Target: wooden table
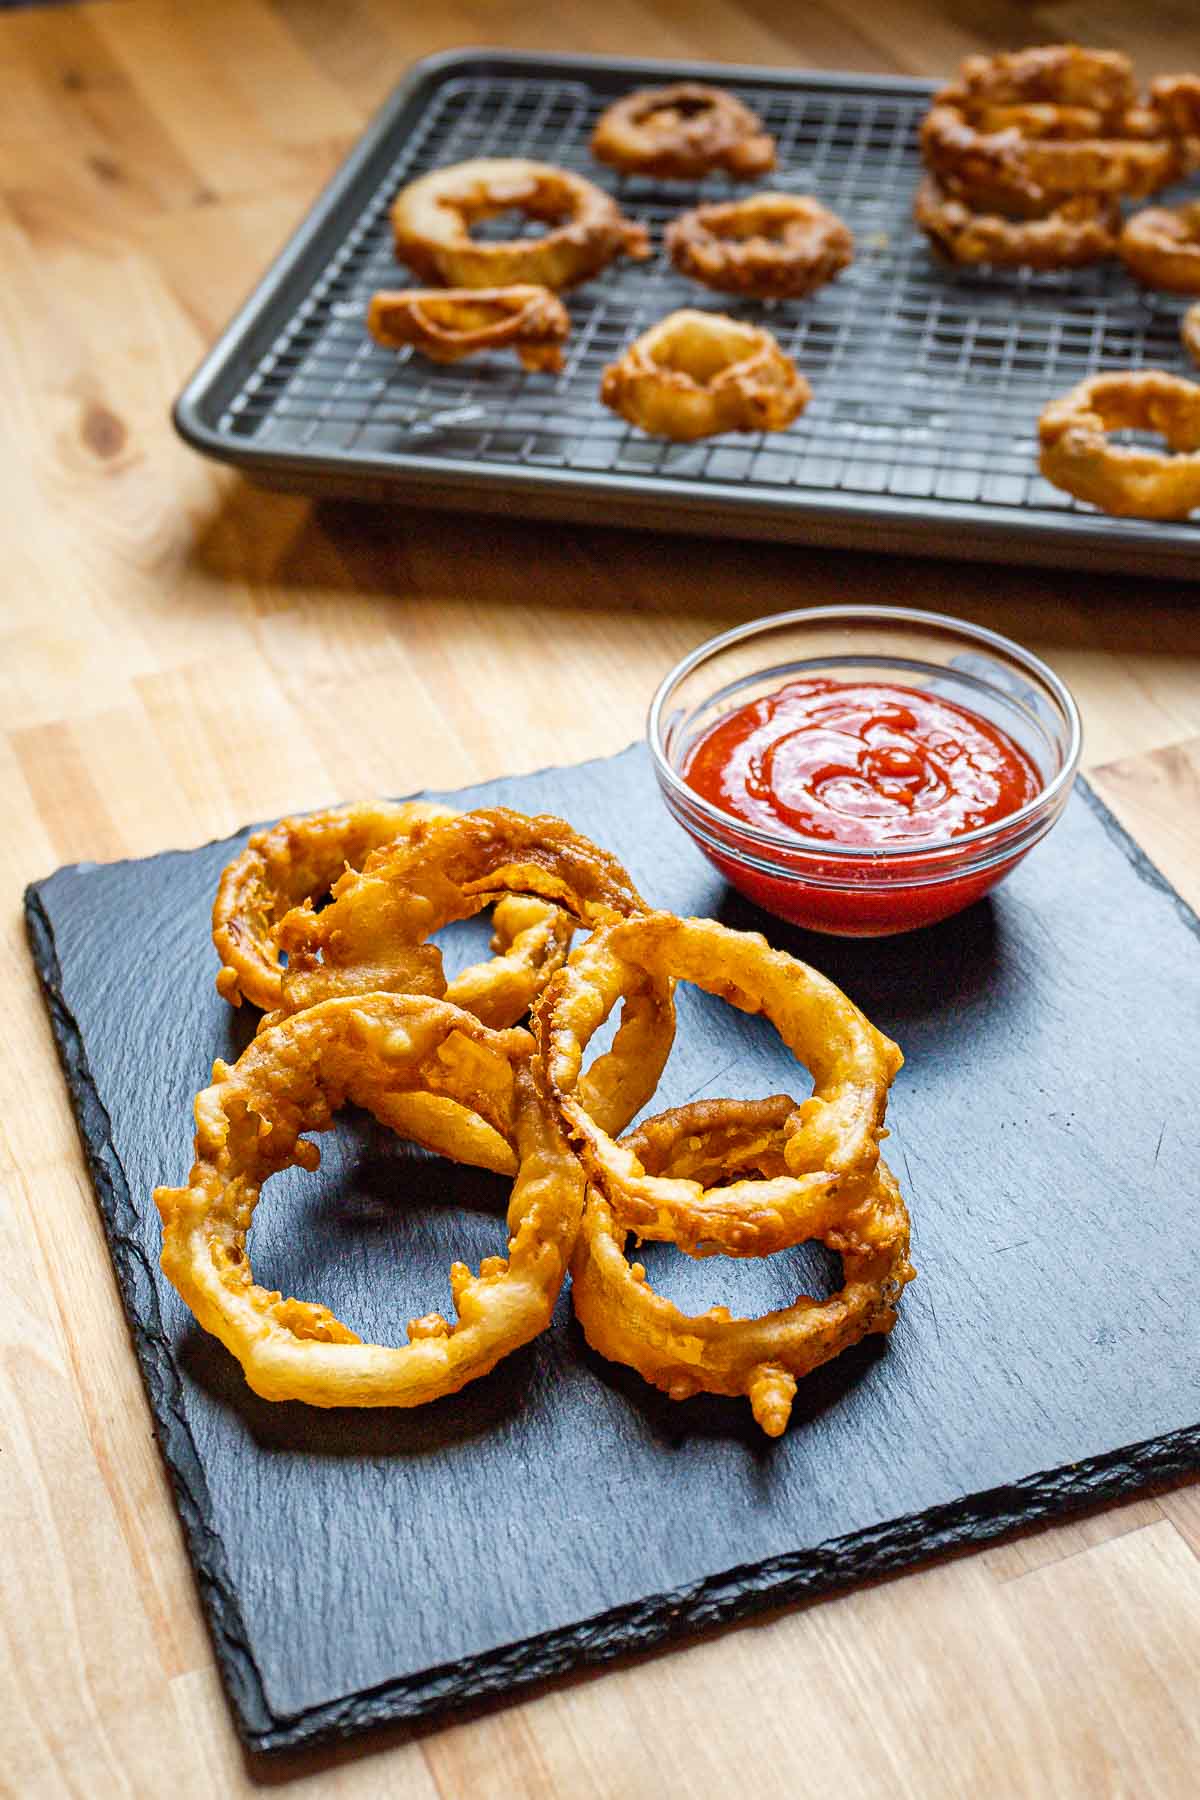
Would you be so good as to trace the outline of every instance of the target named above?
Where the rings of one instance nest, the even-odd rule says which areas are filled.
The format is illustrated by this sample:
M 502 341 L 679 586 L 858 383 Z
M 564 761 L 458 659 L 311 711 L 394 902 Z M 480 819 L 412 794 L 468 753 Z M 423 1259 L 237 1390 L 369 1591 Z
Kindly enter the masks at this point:
M 795 8 L 768 0 L 447 1 L 415 9 L 384 0 L 112 1 L 104 5 L 0 14 L 0 341 L 6 558 L 0 619 L 0 817 L 4 838 L 0 1114 L 3 1376 L 0 1392 L 1 1788 L 15 1794 L 235 1794 L 264 1778 L 241 1759 L 220 1690 L 19 918 L 22 885 L 64 861 L 141 855 L 340 797 L 451 784 L 616 749 L 640 733 L 648 693 L 667 664 L 714 629 L 768 610 L 851 597 L 939 607 L 1014 634 L 1057 666 L 1083 703 L 1089 776 L 1171 878 L 1200 904 L 1200 608 L 1183 585 L 899 561 L 341 507 L 263 495 L 183 450 L 167 423 L 170 398 L 395 78 L 415 56 L 466 42 L 940 73 L 971 49 L 1067 35 L 1131 43 L 1144 74 L 1196 60 L 1192 23 L 1172 0 L 1068 0 L 1028 8 L 996 0 L 839 0 Z M 432 1797 L 703 1795 L 749 1779 L 765 1795 L 1193 1795 L 1200 1766 L 1200 1490 L 1186 1485 L 538 1694 L 476 1717 L 277 1766 L 269 1778 L 330 1795 Z

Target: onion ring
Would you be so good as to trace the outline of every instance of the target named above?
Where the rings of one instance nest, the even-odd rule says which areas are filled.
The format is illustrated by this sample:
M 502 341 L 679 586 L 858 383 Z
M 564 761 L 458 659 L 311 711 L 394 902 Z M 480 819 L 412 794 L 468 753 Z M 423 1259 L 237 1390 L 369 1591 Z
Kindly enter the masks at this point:
M 1142 370 L 1095 375 L 1046 407 L 1039 422 L 1040 468 L 1047 480 L 1077 497 L 1115 515 L 1167 519 L 1184 517 L 1200 505 L 1200 385 L 1162 371 Z M 1107 433 L 1124 427 L 1161 433 L 1173 455 L 1111 445 Z
M 203 1327 L 221 1340 L 241 1364 L 251 1389 L 270 1401 L 299 1400 L 318 1406 L 416 1406 L 457 1391 L 544 1329 L 551 1317 L 578 1227 L 583 1197 L 582 1177 L 539 1096 L 529 1063 L 533 1045 L 526 1032 L 494 1033 L 446 1002 L 398 995 L 375 995 L 328 1003 L 255 1038 L 234 1067 L 217 1062 L 213 1085 L 196 1098 L 196 1158 L 187 1187 L 154 1192 L 163 1225 L 162 1268 Z M 511 1141 L 518 1165 L 508 1216 L 508 1257 L 486 1257 L 476 1278 L 462 1263 L 451 1266 L 450 1284 L 459 1319 L 453 1327 L 436 1312 L 410 1322 L 408 1346 L 391 1348 L 363 1343 L 323 1305 L 282 1297 L 255 1284 L 245 1244 L 262 1184 L 272 1174 L 289 1166 L 318 1167 L 319 1150 L 299 1134 L 330 1129 L 335 1111 L 348 1100 L 364 1106 L 385 1124 L 392 1123 L 392 1097 L 412 1088 L 445 1097 L 479 1115 Z
M 529 284 L 498 288 L 472 288 L 379 291 L 371 297 L 367 318 L 368 330 L 376 342 L 388 348 L 414 347 L 435 363 L 452 364 L 484 351 L 511 346 L 526 369 L 558 373 L 564 364 L 561 347 L 569 335 L 570 317 L 559 299 L 548 288 Z
M 319 914 L 306 905 L 291 912 L 280 926 L 279 939 L 289 958 L 282 986 L 282 1012 L 297 1012 L 335 996 L 380 991 L 438 994 L 444 984 L 441 953 L 427 938 L 446 923 L 469 917 L 500 895 L 530 893 L 541 901 L 550 900 L 587 926 L 645 911 L 646 905 L 618 860 L 552 816 L 531 817 L 500 808 L 467 813 L 414 829 L 410 837 L 369 857 L 361 874 L 348 873 L 334 886 L 332 902 Z M 609 1130 L 620 1132 L 652 1096 L 674 1039 L 672 982 L 649 975 L 627 991 L 621 1025 L 610 1051 L 598 1058 L 585 1079 L 588 1104 Z M 535 994 L 524 984 L 520 992 L 527 1008 Z
M 1014 220 L 999 214 L 974 211 L 960 199 L 945 192 L 934 176 L 926 176 L 919 186 L 914 203 L 914 219 L 940 257 L 955 264 L 1050 269 L 1084 266 L 1114 255 L 1122 221 L 1117 201 L 1103 196 L 1083 195 L 1063 200 L 1042 218 Z
M 217 990 L 235 1007 L 244 996 L 268 1013 L 283 1006 L 283 973 L 280 961 L 279 929 L 285 916 L 295 907 L 320 901 L 347 869 L 356 870 L 372 853 L 396 841 L 406 840 L 416 826 L 459 816 L 441 804 L 413 801 L 399 804 L 360 803 L 284 820 L 252 835 L 242 853 L 224 870 L 213 907 L 213 940 L 224 965 L 217 976 Z M 523 897 L 501 895 L 494 909 L 493 959 L 464 968 L 438 995 L 472 1012 L 495 1029 L 511 1025 L 525 1015 L 545 980 L 564 961 L 572 934 L 571 920 L 557 907 Z
M 625 1258 L 626 1231 L 601 1193 L 591 1188 L 571 1265 L 574 1308 L 589 1345 L 602 1356 L 633 1368 L 675 1401 L 702 1392 L 749 1397 L 756 1422 L 772 1438 L 785 1430 L 799 1379 L 869 1334 L 890 1332 L 903 1286 L 912 1278 L 907 1211 L 891 1172 L 881 1158 L 866 1188 L 839 1223 L 815 1235 L 843 1258 L 844 1286 L 823 1303 L 802 1295 L 792 1306 L 753 1320 L 732 1317 L 727 1307 L 715 1306 L 702 1316 L 687 1315 L 649 1287 L 644 1266 Z M 786 1156 L 785 1119 L 792 1102 L 785 1096 L 758 1103 L 716 1102 L 651 1119 L 621 1144 L 644 1162 L 656 1157 L 664 1175 L 677 1177 L 686 1169 L 767 1167 Z
M 756 1100 L 726 1100 L 694 1101 L 647 1118 L 621 1138 L 622 1146 L 634 1152 L 647 1175 L 689 1179 L 706 1187 L 732 1173 L 743 1174 L 753 1171 L 766 1178 L 787 1174 L 784 1128 L 797 1106 L 787 1093 Z
M 1191 295 L 1200 294 L 1200 201 L 1194 200 L 1173 206 L 1148 208 L 1134 214 L 1127 220 L 1117 245 L 1119 255 L 1132 274 L 1147 287 Z
M 1182 318 L 1180 328 L 1181 341 L 1184 348 L 1195 363 L 1200 367 L 1200 301 L 1187 308 Z
M 533 283 L 557 291 L 593 277 L 621 253 L 640 260 L 651 254 L 646 229 L 624 217 L 612 196 L 583 177 L 548 164 L 516 158 L 481 158 L 433 171 L 404 187 L 393 204 L 391 214 L 397 256 L 425 279 L 456 287 L 483 289 Z M 479 242 L 470 237 L 471 224 L 515 208 L 551 227 L 543 235 L 502 242 Z
M 853 259 L 854 239 L 844 222 L 812 197 L 764 192 L 743 200 L 698 206 L 678 216 L 668 225 L 664 240 L 672 262 L 681 273 L 713 289 L 759 297 L 802 297 L 836 277 Z
M 371 851 L 404 835 L 418 822 L 452 815 L 452 809 L 420 801 L 394 804 L 364 802 L 284 819 L 251 835 L 243 851 L 223 871 L 211 916 L 213 940 L 223 965 L 216 979 L 217 991 L 235 1007 L 244 997 L 265 1010 L 280 1005 L 282 976 L 275 930 L 285 914 L 298 904 L 323 897 L 347 866 L 359 867 Z
M 803 411 L 811 396 L 810 386 L 768 331 L 720 314 L 683 309 L 669 315 L 632 342 L 619 360 L 604 370 L 600 392 L 602 403 L 648 433 L 684 442 L 729 431 L 753 432 L 783 430 Z
M 1200 74 L 1184 74 L 1155 78 L 1149 88 L 1150 109 L 1161 121 L 1167 132 L 1187 143 L 1193 157 L 1200 141 Z
M 831 1229 L 875 1169 L 890 1084 L 903 1060 L 899 1051 L 831 981 L 796 959 L 772 949 L 760 934 L 735 932 L 711 920 L 682 919 L 656 912 L 599 926 L 549 982 L 532 1015 L 547 1091 L 569 1141 L 620 1223 L 647 1239 L 672 1241 L 689 1254 L 763 1255 Z M 763 1013 L 814 1079 L 813 1095 L 794 1107 L 785 1128 L 786 1174 L 707 1189 L 695 1180 L 655 1176 L 595 1118 L 580 1087 L 581 1060 L 589 1040 L 630 987 L 646 979 L 684 979 L 749 1013 Z
M 1177 138 L 1140 136 L 1141 120 L 1117 120 L 1109 128 L 1112 135 L 1090 138 L 1057 137 L 1047 134 L 1034 138 L 1015 126 L 989 132 L 976 127 L 963 89 L 945 89 L 937 96 L 921 127 L 921 148 L 926 164 L 945 186 L 980 205 L 1048 207 L 1060 198 L 1089 194 L 1125 195 L 1131 198 L 1144 198 L 1180 176 L 1185 160 Z
M 971 100 L 1018 104 L 1029 102 L 1093 109 L 1103 118 L 1122 114 L 1136 106 L 1137 97 L 1132 61 L 1124 52 L 1090 50 L 1071 43 L 1028 47 L 1019 51 L 967 56 L 960 68 L 960 83 Z
M 732 94 L 705 84 L 688 81 L 636 90 L 607 107 L 598 120 L 590 141 L 593 156 L 625 173 L 692 181 L 719 170 L 737 179 L 751 179 L 775 167 L 775 143 L 756 114 Z

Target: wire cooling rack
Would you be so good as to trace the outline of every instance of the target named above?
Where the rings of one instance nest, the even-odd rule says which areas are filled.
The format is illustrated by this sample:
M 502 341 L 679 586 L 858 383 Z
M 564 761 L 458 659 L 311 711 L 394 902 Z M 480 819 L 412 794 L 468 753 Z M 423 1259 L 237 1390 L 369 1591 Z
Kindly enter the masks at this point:
M 1185 575 L 1200 544 L 1198 525 L 1111 519 L 1075 502 L 1037 474 L 1036 423 L 1043 404 L 1097 369 L 1150 365 L 1188 373 L 1178 334 L 1180 301 L 1140 290 L 1117 264 L 1054 273 L 948 270 L 934 261 L 910 217 L 918 171 L 917 132 L 931 86 L 904 80 L 481 53 L 436 58 L 412 71 L 180 398 L 175 419 L 188 441 L 274 485 L 391 500 L 958 556 L 1066 563 Z M 567 298 L 573 325 L 561 376 L 525 372 L 509 352 L 446 368 L 374 345 L 363 325 L 370 294 L 410 280 L 394 259 L 387 209 L 403 183 L 442 165 L 486 155 L 526 156 L 576 170 L 615 190 L 625 211 L 650 227 L 657 253 L 652 263 L 619 262 Z M 718 80 L 752 104 L 778 142 L 772 189 L 814 194 L 846 219 L 856 236 L 856 261 L 839 280 L 802 302 L 740 302 L 679 277 L 659 249 L 665 223 L 685 206 L 734 191 L 722 177 L 691 184 L 617 178 L 590 159 L 587 141 L 600 110 L 631 85 L 686 76 Z M 788 431 L 680 444 L 645 436 L 599 404 L 600 372 L 638 332 L 680 305 L 708 307 L 767 324 L 813 385 L 812 403 Z

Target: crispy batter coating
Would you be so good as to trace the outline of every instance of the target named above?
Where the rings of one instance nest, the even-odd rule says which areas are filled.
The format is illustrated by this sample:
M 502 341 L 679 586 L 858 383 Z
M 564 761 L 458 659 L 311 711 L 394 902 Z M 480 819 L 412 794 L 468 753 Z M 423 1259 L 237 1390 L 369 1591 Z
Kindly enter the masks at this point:
M 215 983 L 221 995 L 236 1007 L 244 997 L 265 1010 L 280 1004 L 282 979 L 276 930 L 284 915 L 296 905 L 321 899 L 347 867 L 358 868 L 373 849 L 404 836 L 420 820 L 451 816 L 453 809 L 424 802 L 362 802 L 301 816 L 291 816 L 251 835 L 244 850 L 224 869 L 214 903 L 212 918 L 213 939 L 223 966 Z
M 216 1063 L 213 1085 L 196 1098 L 196 1158 L 187 1186 L 154 1193 L 163 1224 L 162 1268 L 200 1322 L 237 1357 L 253 1390 L 270 1400 L 301 1400 L 317 1406 L 414 1406 L 457 1391 L 548 1325 L 578 1228 L 583 1196 L 582 1176 L 540 1096 L 530 1065 L 533 1043 L 526 1032 L 492 1033 L 471 1015 L 438 1000 L 379 994 L 331 1002 L 285 1021 L 253 1041 L 233 1068 Z M 317 1167 L 320 1152 L 300 1134 L 330 1130 L 336 1110 L 350 1100 L 404 1132 L 409 1118 L 394 1102 L 426 1094 L 473 1116 L 510 1145 L 517 1167 L 508 1216 L 508 1254 L 485 1259 L 476 1277 L 461 1263 L 449 1271 L 457 1322 L 432 1313 L 410 1323 L 407 1347 L 365 1345 L 324 1306 L 266 1291 L 254 1282 L 245 1244 L 262 1185 L 270 1175 L 289 1166 Z M 469 1161 L 473 1141 L 468 1133 L 459 1147 Z
M 959 83 L 971 100 L 1004 104 L 1041 103 L 1090 109 L 1105 118 L 1123 114 L 1136 105 L 1137 97 L 1133 64 L 1124 52 L 1092 50 L 1072 43 L 1028 47 L 1015 52 L 968 56 L 961 65 Z
M 1040 469 L 1048 480 L 1079 498 L 1115 515 L 1180 519 L 1200 506 L 1200 385 L 1161 370 L 1099 373 L 1046 407 L 1039 422 Z M 1108 433 L 1124 428 L 1161 433 L 1171 454 L 1110 444 Z
M 452 364 L 489 350 L 511 346 L 526 369 L 556 373 L 563 367 L 562 346 L 569 334 L 571 320 L 561 301 L 546 287 L 526 284 L 487 289 L 384 290 L 373 295 L 368 308 L 368 330 L 375 341 L 387 348 L 413 347 L 438 364 Z
M 476 811 L 415 828 L 409 838 L 369 857 L 360 875 L 349 873 L 335 885 L 332 902 L 318 914 L 307 905 L 287 915 L 279 939 L 289 958 L 282 991 L 282 1010 L 296 1012 L 337 995 L 383 991 L 438 994 L 444 984 L 440 949 L 427 941 L 431 933 L 452 921 L 469 917 L 500 895 L 530 895 L 527 906 L 551 900 L 586 926 L 647 910 L 623 865 L 559 819 L 496 808 Z M 609 1129 L 621 1131 L 652 1096 L 674 1038 L 671 981 L 647 976 L 628 991 L 620 1029 L 609 1052 L 596 1060 L 585 1081 L 589 1100 Z M 526 1009 L 534 996 L 525 988 Z
M 1106 196 L 1083 195 L 1063 200 L 1043 217 L 1012 219 L 1001 214 L 975 211 L 959 198 L 946 193 L 934 176 L 926 176 L 919 186 L 914 203 L 914 219 L 939 255 L 951 263 L 1050 269 L 1084 266 L 1114 255 L 1122 220 L 1118 203 Z
M 686 81 L 636 90 L 605 108 L 594 130 L 590 147 L 595 158 L 624 172 L 669 179 L 695 180 L 720 170 L 737 179 L 752 179 L 775 167 L 775 143 L 755 113 L 732 94 L 705 84 Z
M 760 934 L 735 932 L 715 922 L 655 912 L 601 926 L 576 949 L 544 991 L 533 1018 L 548 1093 L 569 1140 L 620 1223 L 647 1239 L 672 1241 L 689 1254 L 763 1255 L 832 1229 L 853 1195 L 874 1173 L 890 1084 L 902 1062 L 901 1054 L 832 982 L 797 959 L 772 949 Z M 792 1108 L 784 1128 L 786 1171 L 768 1179 L 705 1188 L 698 1180 L 651 1175 L 628 1145 L 619 1146 L 591 1111 L 579 1084 L 583 1056 L 590 1039 L 631 985 L 648 978 L 686 980 L 750 1013 L 763 1013 L 814 1079 L 813 1096 Z
M 489 290 L 519 284 L 537 284 L 553 290 L 565 289 L 594 276 L 621 254 L 640 260 L 651 254 L 646 230 L 623 216 L 615 200 L 597 185 L 563 168 L 519 158 L 482 158 L 435 170 L 406 186 L 394 201 L 391 215 L 397 256 L 424 279 L 454 287 Z M 549 227 L 543 235 L 493 242 L 476 241 L 471 235 L 471 225 L 514 208 Z
M 667 316 L 631 343 L 619 360 L 604 370 L 600 393 L 603 403 L 648 433 L 686 441 L 730 431 L 760 432 L 785 429 L 805 409 L 812 389 L 769 331 L 720 315 L 683 308 Z
M 785 1430 L 799 1378 L 869 1333 L 891 1330 L 901 1289 L 910 1278 L 907 1210 L 878 1149 L 899 1052 L 828 979 L 753 934 L 648 910 L 622 865 L 561 820 L 492 808 L 464 814 L 416 806 L 343 808 L 257 834 L 222 882 L 221 923 L 238 955 L 227 969 L 250 992 L 256 979 L 276 978 L 282 1003 L 234 1066 L 215 1063 L 212 1085 L 196 1098 L 196 1157 L 186 1187 L 155 1191 L 163 1228 L 163 1269 L 203 1327 L 225 1342 L 259 1395 L 323 1406 L 414 1406 L 458 1390 L 547 1326 L 572 1252 L 576 1309 L 590 1345 L 680 1399 L 701 1391 L 746 1396 L 768 1436 Z M 457 1322 L 433 1311 L 410 1322 L 406 1347 L 365 1344 L 325 1306 L 264 1290 L 253 1278 L 246 1241 L 264 1181 L 282 1168 L 318 1166 L 319 1150 L 302 1134 L 327 1131 L 345 1102 L 363 1106 L 385 1125 L 445 1156 L 512 1176 L 508 1255 L 449 1270 Z M 659 1115 L 616 1141 L 654 1092 L 674 1036 L 673 982 L 686 979 L 748 1013 L 764 1013 L 814 1079 L 810 1098 L 696 1102 Z M 691 1319 L 653 1291 L 624 1254 L 629 1230 L 695 1254 L 762 1255 L 816 1238 L 843 1257 L 844 1287 L 823 1303 L 806 1296 L 760 1320 L 736 1319 L 721 1305 Z M 533 1013 L 534 1032 L 493 1028 L 449 999 L 433 931 L 496 900 L 512 912 L 511 945 L 538 942 L 539 954 L 496 959 L 458 978 L 482 1009 L 507 1017 L 526 1006 L 577 919 L 592 933 L 552 978 Z M 623 1012 L 610 1048 L 583 1071 L 586 1049 L 620 1004 Z M 321 913 L 312 902 L 351 852 L 362 870 L 345 867 Z M 303 901 L 275 923 L 289 894 Z
M 963 88 L 947 88 L 937 96 L 920 129 L 923 160 L 942 184 L 977 206 L 1000 210 L 1025 208 L 1042 212 L 1062 198 L 1090 194 L 1144 198 L 1181 176 L 1186 166 L 1181 141 L 1169 135 L 1145 137 L 1145 118 L 1135 114 L 1105 122 L 1105 136 L 1087 137 L 1071 135 L 1075 122 L 1044 120 L 1039 135 L 1032 135 L 1029 123 L 989 130 L 977 123 L 977 114 Z
M 1200 201 L 1193 200 L 1175 206 L 1147 208 L 1132 215 L 1126 222 L 1117 245 L 1118 252 L 1130 272 L 1147 287 L 1191 295 L 1200 294 Z
M 285 916 L 297 906 L 312 906 L 326 896 L 339 878 L 358 869 L 372 853 L 394 842 L 406 840 L 418 825 L 458 816 L 452 808 L 425 802 L 368 802 L 288 818 L 251 836 L 244 850 L 224 871 L 213 907 L 213 939 L 223 966 L 217 977 L 218 991 L 236 1007 L 244 996 L 267 1012 L 285 1006 L 280 931 Z M 460 1005 L 497 1029 L 513 1024 L 525 1015 L 545 980 L 565 959 L 573 931 L 571 919 L 558 907 L 527 897 L 500 895 L 494 910 L 493 959 L 464 968 L 449 985 L 435 983 L 427 990 Z
M 622 1145 L 635 1155 L 647 1175 L 689 1179 L 707 1187 L 732 1174 L 742 1175 L 752 1171 L 768 1178 L 787 1174 L 784 1128 L 798 1104 L 786 1093 L 755 1100 L 734 1101 L 722 1099 L 691 1102 L 648 1118 L 621 1138 Z
M 865 1187 L 857 1188 L 841 1219 L 811 1233 L 842 1256 L 844 1286 L 825 1302 L 802 1294 L 793 1305 L 757 1319 L 736 1318 L 721 1304 L 700 1315 L 687 1315 L 649 1286 L 643 1265 L 626 1260 L 627 1227 L 619 1224 L 606 1197 L 592 1186 L 572 1261 L 573 1303 L 588 1343 L 601 1355 L 630 1367 L 678 1401 L 702 1392 L 749 1397 L 756 1422 L 772 1438 L 785 1430 L 799 1379 L 869 1334 L 890 1332 L 902 1290 L 914 1274 L 909 1258 L 909 1220 L 900 1192 L 886 1164 L 881 1159 Z M 652 1160 L 664 1179 L 717 1170 L 727 1174 L 753 1167 L 767 1172 L 787 1155 L 787 1120 L 792 1101 L 778 1096 L 766 1102 L 709 1102 L 649 1120 L 621 1144 L 641 1161 Z
M 1189 73 L 1159 77 L 1151 82 L 1149 91 L 1150 109 L 1160 118 L 1168 132 L 1192 144 L 1194 155 L 1196 146 L 1200 139 L 1200 75 Z
M 803 297 L 836 277 L 853 260 L 853 236 L 844 222 L 812 197 L 764 192 L 741 200 L 700 206 L 684 212 L 669 224 L 664 238 L 672 262 L 682 274 L 716 290 L 764 298 Z

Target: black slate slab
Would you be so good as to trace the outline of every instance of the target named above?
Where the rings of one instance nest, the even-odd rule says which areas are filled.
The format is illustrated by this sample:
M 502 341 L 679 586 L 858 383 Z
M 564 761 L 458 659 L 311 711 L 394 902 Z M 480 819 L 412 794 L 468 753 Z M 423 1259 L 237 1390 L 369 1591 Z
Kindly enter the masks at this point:
M 664 815 L 641 747 L 611 759 L 480 785 L 452 798 L 559 812 L 616 851 L 656 902 L 760 930 L 826 968 L 903 1047 L 908 1059 L 893 1094 L 889 1155 L 911 1202 L 918 1278 L 892 1339 L 863 1346 L 804 1384 L 788 1434 L 769 1444 L 743 1404 L 701 1397 L 680 1407 L 587 1351 L 564 1296 L 551 1331 L 459 1396 L 415 1413 L 320 1413 L 258 1401 L 223 1348 L 200 1331 L 159 1273 L 154 1183 L 182 1180 L 190 1161 L 190 1102 L 216 1055 L 236 1056 L 257 1016 L 231 1013 L 215 995 L 207 916 L 218 873 L 241 839 L 135 862 L 63 869 L 27 892 L 28 924 L 134 1336 L 229 1693 L 246 1742 L 267 1751 L 425 1713 L 915 1560 L 1200 1463 L 1200 1302 L 1192 1262 L 1198 1184 L 1190 1135 L 1200 1014 L 1200 925 L 1087 789 L 1079 790 L 1056 832 L 993 898 L 940 928 L 870 944 L 803 937 L 734 896 Z M 327 1303 L 366 1336 L 400 1342 L 409 1316 L 449 1305 L 447 1265 L 501 1248 L 505 1184 L 423 1155 L 354 1115 L 326 1143 L 322 1172 L 279 1177 L 260 1206 L 253 1250 L 260 1280 Z M 796 1090 L 796 1070 L 767 1027 L 688 989 L 659 1105 L 695 1096 Z M 652 1279 L 696 1308 L 720 1299 L 747 1313 L 783 1303 L 814 1274 L 804 1252 L 731 1265 L 647 1250 Z M 455 957 L 480 953 L 477 921 L 451 943 Z

